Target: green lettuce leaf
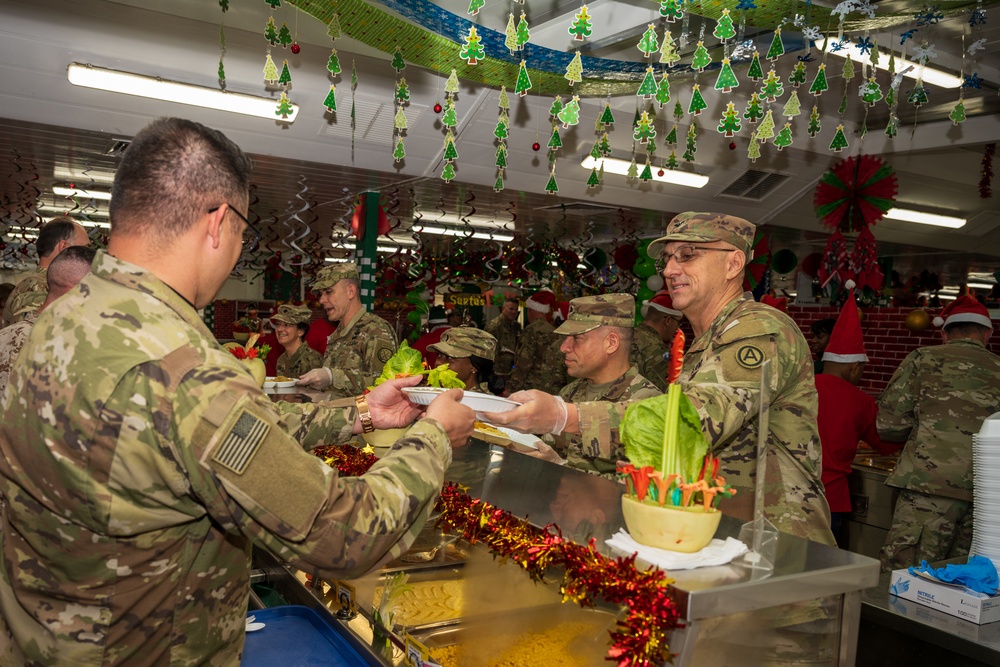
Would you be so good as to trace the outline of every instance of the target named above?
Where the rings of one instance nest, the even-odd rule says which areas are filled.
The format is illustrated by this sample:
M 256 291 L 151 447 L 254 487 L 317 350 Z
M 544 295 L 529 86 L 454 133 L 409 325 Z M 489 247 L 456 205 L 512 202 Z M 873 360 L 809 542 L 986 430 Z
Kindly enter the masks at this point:
M 423 362 L 421 352 L 412 348 L 404 340 L 395 354 L 387 361 L 379 378 L 376 379 L 373 386 L 377 386 L 386 381 L 400 377 L 404 377 L 422 374 L 423 370 Z
M 448 364 L 442 364 L 427 372 L 428 376 L 427 382 L 429 386 L 433 387 L 448 388 L 465 388 L 465 383 L 459 379 L 456 373 L 452 370 L 450 370 Z
M 627 457 L 632 464 L 638 467 L 649 466 L 660 471 L 663 449 L 668 396 L 664 394 L 632 403 L 627 408 L 620 426 L 620 435 Z M 704 436 L 698 412 L 686 395 L 680 394 L 680 418 L 678 428 L 678 446 L 680 450 L 681 471 L 687 481 L 696 480 L 710 445 Z

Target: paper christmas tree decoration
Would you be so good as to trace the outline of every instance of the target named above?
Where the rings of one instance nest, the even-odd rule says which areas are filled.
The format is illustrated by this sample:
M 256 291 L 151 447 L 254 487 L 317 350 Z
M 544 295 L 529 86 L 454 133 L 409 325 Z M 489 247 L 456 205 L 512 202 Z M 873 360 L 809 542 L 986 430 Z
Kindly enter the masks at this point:
M 286 24 L 284 22 L 279 30 L 278 37 L 278 41 L 284 49 L 286 47 L 292 42 L 292 38 L 289 30 Z
M 657 149 L 656 147 L 656 143 L 654 138 L 650 138 L 647 144 L 646 143 L 646 148 L 648 153 L 651 158 L 654 156 Z
M 681 8 L 683 0 L 661 0 L 659 12 L 661 16 L 665 17 L 667 22 L 671 23 L 683 18 L 684 14 Z
M 700 92 L 700 88 L 699 84 L 694 84 L 692 91 L 692 97 L 688 109 L 688 113 L 696 116 L 700 115 L 701 111 L 707 108 L 707 104 Z
M 792 135 L 790 123 L 786 122 L 775 138 L 773 143 L 779 151 L 784 148 L 792 144 Z
M 754 163 L 761 155 L 760 146 L 756 133 L 753 133 L 748 147 L 748 158 Z
M 830 151 L 839 152 L 848 146 L 848 142 L 845 134 L 843 125 L 841 123 L 837 128 L 836 133 L 829 147 Z
M 610 145 L 609 136 L 607 132 L 604 132 L 601 139 L 598 143 L 598 149 L 602 156 L 610 156 L 612 149 Z
M 953 123 L 956 127 L 959 123 L 966 121 L 966 114 L 963 100 L 960 99 L 949 115 L 949 118 Z
M 724 92 L 729 92 L 734 88 L 739 87 L 739 82 L 730 64 L 729 58 L 724 58 L 722 62 L 722 66 L 715 84 L 715 89 Z
M 505 117 L 501 117 L 498 122 L 494 131 L 494 136 L 498 139 L 502 140 L 508 138 L 508 124 Z
M 273 17 L 269 17 L 268 21 L 265 27 L 264 36 L 271 46 L 276 46 L 278 42 L 277 28 L 274 22 Z
M 884 131 L 884 134 L 889 137 L 892 138 L 896 137 L 898 132 L 898 117 L 893 114 L 890 114 L 890 118 Z
M 693 122 L 689 129 L 687 135 L 686 149 L 681 158 L 688 162 L 694 162 L 697 149 L 696 136 L 697 138 L 697 127 Z
M 505 31 L 505 39 L 504 43 L 512 56 L 517 54 L 516 53 L 520 48 L 517 42 L 517 36 L 513 13 L 510 13 L 508 19 Z
M 761 95 L 768 102 L 774 102 L 776 98 L 781 96 L 783 92 L 783 86 L 773 67 L 769 71 L 767 76 L 764 81 L 761 91 Z
M 673 113 L 675 120 L 679 122 L 683 117 L 684 113 L 681 105 L 679 100 L 676 101 Z
M 696 47 L 691 64 L 691 68 L 699 72 L 703 71 L 705 67 L 711 64 L 712 60 L 703 42 L 699 41 Z
M 736 32 L 733 26 L 733 20 L 730 15 L 730 9 L 724 8 L 713 33 L 714 36 L 724 43 L 735 36 Z
M 781 27 L 775 29 L 774 36 L 771 44 L 767 53 L 766 58 L 772 62 L 776 60 L 785 53 L 781 38 Z
M 791 75 L 789 76 L 788 81 L 795 88 L 806 82 L 806 64 L 802 61 L 798 61 L 794 67 Z
M 751 123 L 756 123 L 759 119 L 763 117 L 763 111 L 760 99 L 758 93 L 754 92 L 751 95 L 747 108 L 743 114 L 743 118 L 748 120 Z
M 554 170 L 550 173 L 550 177 L 545 187 L 546 192 L 550 194 L 556 194 L 558 191 L 558 186 L 555 175 Z
M 502 86 L 498 98 L 498 104 L 500 109 L 505 110 L 509 110 L 510 106 L 509 101 L 509 96 L 505 86 Z
M 479 59 L 485 58 L 485 51 L 481 44 L 481 39 L 477 31 L 475 26 L 470 26 L 468 35 L 464 38 L 465 42 L 464 46 L 460 50 L 459 57 L 467 61 L 467 65 L 476 65 Z
M 280 7 L 281 3 L 281 0 L 264 0 L 266 5 L 267 4 L 273 9 Z
M 401 104 L 409 101 L 410 97 L 407 84 L 406 83 L 405 78 L 401 78 L 397 83 L 395 93 L 395 100 Z
M 672 145 L 677 145 L 677 124 L 675 123 L 665 139 L 665 143 Z
M 758 81 L 763 78 L 763 74 L 759 59 L 759 54 L 755 49 L 747 75 L 752 81 Z
M 880 87 L 873 76 L 860 86 L 859 93 L 863 102 L 865 102 L 869 107 L 873 107 L 883 96 Z
M 807 130 L 810 136 L 811 137 L 815 137 L 821 130 L 820 118 L 818 112 L 818 106 L 814 105 L 809 118 L 809 122 Z
M 719 124 L 717 131 L 727 137 L 732 137 L 741 130 L 741 125 L 733 102 L 728 102 L 727 107 Z
M 600 149 L 599 141 L 595 143 L 590 152 L 590 156 L 596 160 L 601 158 L 602 156 Z
M 339 21 L 339 14 L 333 14 L 329 23 L 327 34 L 333 41 L 341 37 L 342 31 Z
M 654 98 L 661 108 L 670 101 L 670 90 L 668 74 L 664 72 L 659 84 Z
M 526 67 L 525 61 L 521 60 L 520 66 L 515 86 L 514 92 L 523 98 L 528 92 L 532 86 Z
M 516 30 L 516 42 L 519 50 L 522 50 L 524 46 L 530 40 L 530 32 L 528 23 L 525 14 L 522 10 Z
M 640 175 L 639 176 L 639 180 L 645 182 L 651 181 L 653 178 L 651 167 L 651 164 L 648 157 L 646 163 Z
M 453 96 L 459 92 L 459 81 L 456 68 L 453 68 L 450 73 L 448 78 L 445 83 L 444 90 L 448 96 Z
M 797 91 L 793 89 L 790 96 L 783 109 L 783 115 L 790 118 L 800 115 L 801 112 L 800 107 L 800 103 L 797 95 Z
M 508 152 L 505 144 L 501 142 L 498 146 L 496 153 L 495 166 L 496 166 L 502 169 L 507 167 L 507 158 Z
M 655 24 L 650 23 L 636 47 L 643 53 L 645 57 L 649 57 L 651 53 L 658 51 L 659 47 L 659 43 L 654 25 Z
M 338 75 L 342 71 L 336 49 L 333 49 L 330 56 L 328 60 L 327 67 L 329 73 L 334 76 Z
M 442 125 L 449 127 L 455 127 L 457 124 L 457 114 L 455 105 L 453 99 L 449 98 L 446 100 L 445 109 L 441 121 Z
M 590 189 L 600 185 L 600 180 L 598 175 L 596 165 L 592 170 L 591 174 L 586 183 Z
M 640 116 L 633 133 L 633 139 L 640 142 L 641 144 L 645 144 L 651 139 L 656 138 L 656 131 L 647 111 L 643 111 Z
M 762 142 L 768 141 L 766 140 L 775 137 L 774 128 L 775 127 L 772 112 L 772 111 L 768 109 L 756 133 L 757 138 Z
M 226 78 L 223 59 L 220 57 L 218 69 L 217 74 L 220 83 L 224 84 Z
M 677 159 L 675 151 L 671 151 L 670 155 L 667 159 L 665 165 L 667 168 L 673 170 L 678 168 L 679 163 Z
M 280 116 L 285 119 L 294 112 L 293 108 L 290 101 L 285 92 L 281 92 L 280 96 L 275 114 Z
M 606 103 L 605 109 L 599 119 L 599 122 L 606 126 L 612 125 L 615 121 L 613 113 L 609 103 Z
M 849 54 L 848 54 L 843 67 L 842 74 L 842 78 L 847 82 L 854 78 L 855 72 L 853 62 Z
M 454 138 L 451 132 L 447 131 L 445 139 L 445 148 L 443 156 L 443 159 L 447 161 L 452 161 L 460 157 L 454 143 Z
M 501 192 L 504 188 L 503 173 L 504 175 L 503 169 L 498 170 L 498 175 L 493 187 L 495 192 Z
M 272 85 L 276 83 L 279 77 L 279 74 L 276 66 L 269 52 L 266 56 L 265 66 L 263 71 L 265 82 Z
M 291 82 L 291 78 L 287 60 L 283 60 L 283 67 L 280 75 L 278 81 L 279 84 L 288 86 Z
M 405 148 L 402 137 L 397 138 L 397 142 L 392 154 L 395 162 L 400 162 L 406 157 Z
M 824 63 L 819 65 L 817 73 L 810 87 L 809 92 L 815 96 L 820 96 L 825 91 L 829 89 L 826 74 L 826 64 Z
M 575 83 L 582 81 L 582 61 L 580 52 L 576 52 L 573 58 L 567 68 L 564 76 L 569 82 L 571 87 Z
M 566 103 L 560 111 L 558 115 L 559 120 L 563 123 L 564 128 L 579 124 L 579 117 L 580 109 L 578 96 L 574 96 L 571 100 Z
M 551 136 L 549 141 L 547 145 L 549 149 L 553 150 L 557 150 L 563 146 L 560 135 L 559 136 L 558 125 L 554 124 Z
M 440 179 L 449 182 L 455 178 L 455 168 L 453 162 L 445 162 L 444 165 Z
M 648 99 L 654 96 L 657 90 L 657 86 L 654 74 L 653 73 L 653 69 L 650 65 L 646 71 L 646 73 L 637 91 L 636 95 Z
M 471 0 L 468 10 L 468 14 L 473 15 L 477 15 L 480 9 L 485 6 L 485 0 Z
M 627 170 L 626 176 L 627 180 L 633 180 L 637 178 L 638 174 L 638 169 L 636 161 L 634 155 L 633 155 L 629 166 Z
M 335 86 L 331 85 L 328 93 L 323 103 L 329 112 L 335 112 L 337 109 L 335 94 Z
M 575 16 L 575 20 L 568 29 L 568 33 L 574 37 L 574 40 L 581 40 L 592 35 L 592 22 L 586 5 L 583 5 L 580 10 Z
M 672 65 L 680 60 L 680 56 L 677 51 L 676 44 L 671 35 L 669 29 L 666 29 L 664 37 L 661 46 L 659 62 L 665 64 Z
M 401 51 L 397 48 L 394 52 L 392 61 L 391 62 L 391 66 L 395 69 L 397 73 L 402 71 L 406 66 Z
M 556 118 L 563 107 L 561 96 L 556 96 L 552 104 L 550 105 L 549 114 L 551 117 Z
M 404 106 L 400 106 L 397 110 L 394 120 L 394 128 L 401 132 L 407 130 L 407 121 L 404 110 Z
M 907 101 L 915 107 L 919 107 L 924 104 L 928 103 L 929 97 L 927 90 L 921 83 L 918 83 L 916 87 L 909 93 Z

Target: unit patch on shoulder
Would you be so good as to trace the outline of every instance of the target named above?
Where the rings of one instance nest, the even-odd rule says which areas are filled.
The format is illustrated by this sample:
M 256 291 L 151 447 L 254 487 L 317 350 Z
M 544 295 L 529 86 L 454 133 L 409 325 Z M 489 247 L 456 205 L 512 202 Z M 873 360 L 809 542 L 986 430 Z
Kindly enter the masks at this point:
M 378 360 L 383 363 L 387 362 L 391 358 L 393 354 L 392 348 L 384 347 L 378 350 L 377 355 Z
M 765 361 L 765 356 L 761 349 L 753 345 L 744 345 L 737 350 L 737 360 L 744 368 L 753 369 L 758 367 Z
M 250 412 L 244 409 L 228 432 L 216 447 L 212 457 L 214 461 L 238 474 L 242 474 L 247 468 L 270 429 L 270 425 Z

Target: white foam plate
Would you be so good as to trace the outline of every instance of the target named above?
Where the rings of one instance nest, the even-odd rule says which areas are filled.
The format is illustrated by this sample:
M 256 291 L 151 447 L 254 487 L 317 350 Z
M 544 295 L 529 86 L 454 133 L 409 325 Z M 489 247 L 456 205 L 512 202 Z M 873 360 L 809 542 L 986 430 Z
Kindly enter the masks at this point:
M 505 398 L 477 392 L 465 391 L 461 403 L 477 411 L 477 417 L 483 412 L 505 412 L 513 409 L 520 404 Z M 410 387 L 402 389 L 411 402 L 422 405 L 429 405 L 439 394 L 444 393 L 448 389 L 429 387 Z

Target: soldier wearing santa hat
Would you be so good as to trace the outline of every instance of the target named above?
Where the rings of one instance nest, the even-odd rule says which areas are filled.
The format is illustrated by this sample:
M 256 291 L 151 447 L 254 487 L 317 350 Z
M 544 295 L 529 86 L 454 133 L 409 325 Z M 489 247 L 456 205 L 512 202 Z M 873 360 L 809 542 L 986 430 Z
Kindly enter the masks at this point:
M 994 328 L 987 309 L 972 297 L 962 296 L 944 309 L 935 324 L 942 327 L 943 345 L 923 347 L 910 353 L 895 372 L 879 401 L 878 434 L 885 440 L 906 441 L 898 464 L 886 483 L 900 490 L 892 525 L 880 555 L 883 571 L 967 555 L 971 546 L 973 485 L 972 438 L 986 419 L 1000 407 L 1000 357 L 985 348 Z
M 681 321 L 682 313 L 674 308 L 668 291 L 662 290 L 651 299 L 643 303 L 642 310 L 643 322 L 635 328 L 631 352 L 632 362 L 636 364 L 640 374 L 652 382 L 664 393 L 667 389 L 667 377 L 669 354 L 669 346 Z
M 551 290 L 544 287 L 526 300 L 526 314 L 528 323 L 519 339 L 515 356 L 515 366 L 508 383 L 508 393 L 530 389 L 536 389 L 550 393 L 557 393 L 566 383 L 566 375 L 562 355 L 557 352 L 562 339 L 554 333 L 555 329 L 552 323 L 553 313 L 556 306 L 556 298 Z

